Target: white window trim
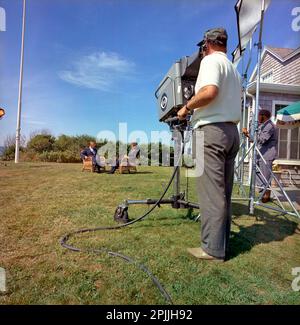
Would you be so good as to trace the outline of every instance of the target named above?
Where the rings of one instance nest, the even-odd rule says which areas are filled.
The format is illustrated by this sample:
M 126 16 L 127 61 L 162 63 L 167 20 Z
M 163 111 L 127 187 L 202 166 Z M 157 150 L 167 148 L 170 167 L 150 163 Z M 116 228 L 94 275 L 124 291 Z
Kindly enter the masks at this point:
M 287 105 L 287 106 L 294 103 L 295 102 L 287 101 L 277 100 L 273 100 L 272 103 L 272 114 L 271 119 L 274 124 L 275 122 L 275 106 L 278 105 Z
M 274 77 L 273 79 L 274 75 L 274 69 L 272 69 L 265 73 L 260 76 L 260 82 L 263 83 L 274 83 Z M 263 79 L 264 77 L 268 75 L 268 74 L 272 74 L 272 81 L 270 82 L 264 82 Z
M 275 120 L 275 106 L 278 105 L 287 105 L 287 106 L 294 103 L 295 102 L 287 101 L 274 100 L 273 102 L 272 100 L 272 116 L 271 118 L 274 124 Z M 288 130 L 287 135 L 287 143 L 291 143 L 291 130 Z M 287 160 L 290 160 L 290 158 L 289 158 L 291 154 L 290 151 L 290 147 L 288 144 L 287 149 Z M 279 152 L 279 147 L 278 150 Z

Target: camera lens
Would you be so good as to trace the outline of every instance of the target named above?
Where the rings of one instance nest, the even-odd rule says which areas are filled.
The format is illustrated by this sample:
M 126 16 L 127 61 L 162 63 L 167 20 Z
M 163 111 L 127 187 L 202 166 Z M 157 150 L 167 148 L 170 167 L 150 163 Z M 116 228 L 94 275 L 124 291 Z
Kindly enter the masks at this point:
M 189 100 L 193 95 L 194 93 L 194 87 L 191 85 L 184 87 L 183 94 L 185 99 Z

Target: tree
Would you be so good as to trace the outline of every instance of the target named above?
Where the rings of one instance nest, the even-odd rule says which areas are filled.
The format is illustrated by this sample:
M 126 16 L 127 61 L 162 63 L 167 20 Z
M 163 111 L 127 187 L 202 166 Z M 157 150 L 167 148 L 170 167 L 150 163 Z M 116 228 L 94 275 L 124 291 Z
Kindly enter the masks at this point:
M 15 135 L 8 135 L 4 141 L 4 150 L 2 155 L 5 161 L 6 160 L 13 160 L 15 156 L 15 145 L 16 139 Z M 25 146 L 26 138 L 23 136 L 21 136 L 20 141 L 20 151 L 23 151 Z
M 4 147 L 7 148 L 5 147 L 10 147 L 15 146 L 16 140 L 16 139 L 15 135 L 9 135 L 5 138 L 4 143 Z M 26 137 L 25 136 L 21 136 L 20 141 L 20 147 L 25 147 L 26 139 Z
M 79 149 L 84 148 L 88 146 L 90 141 L 94 141 L 94 142 L 96 141 L 95 137 L 94 137 L 87 135 L 80 135 L 75 137 L 75 140 L 79 148 Z
M 55 140 L 54 149 L 57 151 L 65 151 L 70 150 L 74 151 L 79 150 L 79 145 L 77 142 L 75 137 L 73 137 L 62 134 Z
M 27 145 L 27 149 L 31 150 L 37 153 L 48 152 L 53 150 L 53 145 L 55 141 L 55 138 L 50 134 L 38 134 L 31 138 Z

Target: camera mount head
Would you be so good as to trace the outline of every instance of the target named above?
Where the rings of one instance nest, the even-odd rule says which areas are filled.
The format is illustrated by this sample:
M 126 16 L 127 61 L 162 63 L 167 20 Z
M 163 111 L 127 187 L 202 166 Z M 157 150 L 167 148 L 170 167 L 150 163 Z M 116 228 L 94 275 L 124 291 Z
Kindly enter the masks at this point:
M 157 100 L 157 104 L 159 117 L 159 121 L 168 123 L 166 120 L 177 116 L 177 112 L 188 102 L 194 94 L 196 81 L 198 76 L 200 65 L 202 58 L 202 52 L 201 49 L 191 56 L 186 56 L 174 63 L 159 85 L 155 93 Z

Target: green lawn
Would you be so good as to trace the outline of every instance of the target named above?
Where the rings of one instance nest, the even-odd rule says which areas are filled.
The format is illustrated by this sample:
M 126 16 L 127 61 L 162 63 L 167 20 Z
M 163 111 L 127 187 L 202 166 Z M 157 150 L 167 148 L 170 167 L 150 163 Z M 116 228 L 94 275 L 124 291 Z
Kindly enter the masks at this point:
M 0 237 L 1 244 L 0 266 L 7 270 L 8 293 L 0 295 L 0 304 L 165 304 L 164 299 L 148 277 L 134 266 L 107 255 L 97 255 L 71 252 L 60 247 L 59 240 L 62 235 L 76 228 L 113 225 L 113 213 L 118 204 L 127 199 L 158 198 L 172 172 L 172 168 L 140 167 L 137 175 L 117 175 L 82 173 L 79 164 L 55 164 L 29 163 L 17 165 L 0 163 L 0 214 L 1 218 Z M 71 240 L 77 246 L 98 248 L 103 246 L 136 258 L 138 262 L 144 263 L 161 282 L 176 304 L 300 304 L 300 292 L 292 292 L 292 268 L 300 266 L 300 232 L 297 220 L 276 215 L 261 209 L 256 211 L 257 218 L 248 216 L 246 204 L 236 202 L 233 207 L 234 217 L 231 242 L 231 259 L 223 264 L 205 262 L 194 259 L 186 253 L 186 248 L 197 246 L 199 242 L 199 223 L 194 222 L 186 210 L 176 210 L 164 205 L 145 220 L 123 230 L 100 232 L 81 236 Z M 131 219 L 146 211 L 147 206 L 134 206 L 129 209 Z M 193 181 L 190 181 L 190 200 L 195 200 Z

